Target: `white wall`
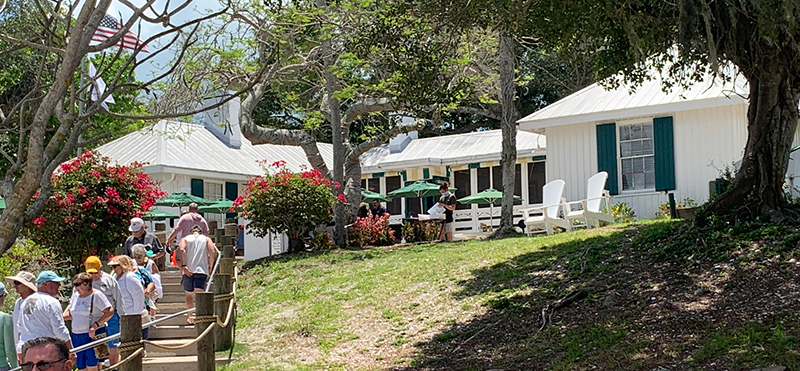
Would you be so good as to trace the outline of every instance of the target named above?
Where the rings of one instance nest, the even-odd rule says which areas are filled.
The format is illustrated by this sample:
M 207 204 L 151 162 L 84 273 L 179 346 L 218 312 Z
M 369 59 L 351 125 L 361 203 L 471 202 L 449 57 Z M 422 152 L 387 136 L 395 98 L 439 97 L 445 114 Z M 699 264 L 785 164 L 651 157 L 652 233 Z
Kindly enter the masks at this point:
M 692 198 L 699 203 L 705 202 L 709 196 L 709 181 L 717 178 L 724 166 L 740 160 L 746 141 L 746 106 L 742 104 L 728 106 L 676 112 L 659 116 L 672 116 L 675 142 L 676 199 Z M 563 179 L 566 183 L 565 195 L 569 201 L 586 198 L 586 180 L 597 171 L 597 152 L 596 127 L 600 122 L 589 123 L 547 128 L 545 132 L 548 141 L 546 171 L 548 180 Z M 638 219 L 648 219 L 654 216 L 660 203 L 667 201 L 667 197 L 664 193 L 651 192 L 623 193 L 613 198 L 613 202 L 627 202 L 635 211 Z M 652 117 L 627 120 L 622 118 L 614 121 L 618 124 L 652 119 Z

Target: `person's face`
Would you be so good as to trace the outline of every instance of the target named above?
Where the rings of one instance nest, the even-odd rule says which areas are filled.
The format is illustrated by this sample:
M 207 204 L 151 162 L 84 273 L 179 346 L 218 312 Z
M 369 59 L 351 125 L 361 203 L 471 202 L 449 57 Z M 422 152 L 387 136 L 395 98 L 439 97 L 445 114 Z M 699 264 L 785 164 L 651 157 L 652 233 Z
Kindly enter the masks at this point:
M 145 229 L 143 228 L 141 228 L 137 231 L 131 232 L 132 235 L 138 238 L 142 238 L 141 237 L 144 233 Z
M 102 275 L 102 274 L 99 270 L 98 272 L 90 273 L 93 281 L 97 281 L 101 279 Z
M 66 371 L 71 370 L 73 366 L 72 362 L 68 357 L 59 359 L 57 350 L 53 344 L 47 344 L 49 345 L 36 347 L 28 349 L 24 355 L 24 362 L 21 366 L 23 371 L 43 370 L 56 371 Z
M 380 203 L 377 201 L 373 201 L 372 204 L 374 208 L 378 208 L 380 207 Z
M 88 283 L 87 282 L 79 281 L 73 281 L 73 285 L 76 290 L 80 294 L 87 294 L 91 289 Z
M 119 277 L 122 275 L 123 271 L 122 267 L 119 265 L 116 265 L 112 266 L 113 271 L 116 273 L 117 277 Z
M 21 284 L 17 281 L 13 281 L 14 288 L 16 293 L 22 295 L 24 292 L 24 285 Z
M 145 257 L 143 256 L 135 256 L 135 261 L 136 261 L 138 265 L 144 265 L 145 263 Z
M 48 291 L 49 292 L 57 293 L 60 289 L 61 283 L 59 282 L 48 281 L 48 282 L 43 283 L 43 285 Z

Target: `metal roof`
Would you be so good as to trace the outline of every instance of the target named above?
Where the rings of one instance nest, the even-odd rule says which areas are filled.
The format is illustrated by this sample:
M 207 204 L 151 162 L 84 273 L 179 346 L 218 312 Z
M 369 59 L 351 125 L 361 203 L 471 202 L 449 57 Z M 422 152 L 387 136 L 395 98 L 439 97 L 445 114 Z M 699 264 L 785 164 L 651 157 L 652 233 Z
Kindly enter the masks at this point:
M 362 169 L 365 173 L 396 169 L 400 170 L 413 167 L 428 166 L 458 165 L 486 161 L 500 161 L 502 152 L 502 135 L 500 130 L 493 130 L 413 140 L 399 153 L 389 154 L 388 144 L 368 151 L 362 158 Z M 544 154 L 546 147 L 545 136 L 534 133 L 517 131 L 517 156 L 530 156 Z
M 263 175 L 263 170 L 258 161 L 272 162 L 281 160 L 285 161 L 288 168 L 293 171 L 300 171 L 302 167 L 311 168 L 306 156 L 301 147 L 266 144 L 253 145 L 246 138 L 242 138 L 240 148 L 231 148 L 202 125 L 168 121 L 161 121 L 151 129 L 134 132 L 97 148 L 99 153 L 120 164 L 129 164 L 133 162 L 144 163 L 146 171 L 158 167 L 209 172 L 232 175 L 248 176 Z M 332 149 L 330 144 L 318 143 L 319 149 L 328 166 L 332 164 Z
M 662 91 L 662 79 L 658 77 L 648 80 L 634 90 L 629 84 L 622 83 L 617 89 L 608 90 L 596 83 L 589 86 L 517 121 L 521 130 L 530 130 L 555 126 L 601 121 L 606 121 L 629 117 L 655 115 L 682 110 L 714 107 L 746 103 L 746 97 L 749 92 L 746 79 L 737 74 L 733 81 L 723 82 L 710 76 L 703 81 L 695 83 L 687 89 L 675 86 L 670 93 Z

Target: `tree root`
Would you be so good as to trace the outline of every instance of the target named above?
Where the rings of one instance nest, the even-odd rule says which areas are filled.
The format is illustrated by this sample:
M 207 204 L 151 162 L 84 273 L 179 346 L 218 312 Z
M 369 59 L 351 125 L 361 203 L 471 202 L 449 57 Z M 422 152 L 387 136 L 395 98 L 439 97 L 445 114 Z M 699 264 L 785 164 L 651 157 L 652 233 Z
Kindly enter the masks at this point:
M 552 324 L 552 316 L 556 309 L 557 310 L 566 307 L 580 300 L 587 298 L 589 294 L 587 290 L 580 289 L 571 292 L 554 303 L 548 305 L 542 309 L 542 324 L 539 331 L 542 331 Z

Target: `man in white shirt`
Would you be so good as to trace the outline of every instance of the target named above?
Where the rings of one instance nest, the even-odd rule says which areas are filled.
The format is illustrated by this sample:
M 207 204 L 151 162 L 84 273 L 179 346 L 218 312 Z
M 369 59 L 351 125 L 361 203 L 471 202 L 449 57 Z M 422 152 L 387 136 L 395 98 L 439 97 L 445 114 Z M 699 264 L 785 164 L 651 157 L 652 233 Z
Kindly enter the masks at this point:
M 38 288 L 38 292 L 47 294 L 55 298 L 58 298 L 59 292 L 62 282 L 67 279 L 58 276 L 55 272 L 49 270 L 41 271 L 38 276 L 36 281 Z
M 22 345 L 26 342 L 41 337 L 52 337 L 65 341 L 70 349 L 72 347 L 70 334 L 65 325 L 62 315 L 61 306 L 58 300 L 47 294 L 37 292 L 36 278 L 31 272 L 21 271 L 15 276 L 7 276 L 6 280 L 13 283 L 16 291 L 21 296 L 14 305 L 13 319 L 15 330 L 15 339 L 17 346 L 17 353 L 21 355 L 22 351 Z M 74 354 L 70 357 L 74 359 Z
M 182 238 L 179 244 L 179 255 L 178 263 L 180 264 L 182 275 L 182 284 L 186 295 L 185 299 L 186 309 L 194 307 L 194 299 L 195 293 L 205 291 L 208 278 L 214 266 L 216 252 L 216 248 L 209 238 L 202 234 L 202 229 L 198 226 L 193 226 L 190 234 Z M 190 314 L 188 323 L 193 324 L 193 319 Z

